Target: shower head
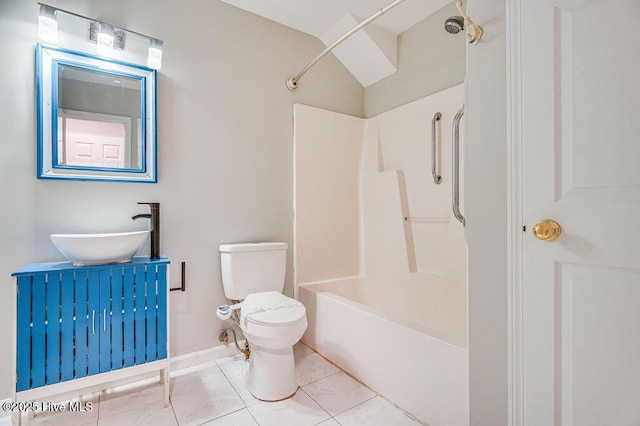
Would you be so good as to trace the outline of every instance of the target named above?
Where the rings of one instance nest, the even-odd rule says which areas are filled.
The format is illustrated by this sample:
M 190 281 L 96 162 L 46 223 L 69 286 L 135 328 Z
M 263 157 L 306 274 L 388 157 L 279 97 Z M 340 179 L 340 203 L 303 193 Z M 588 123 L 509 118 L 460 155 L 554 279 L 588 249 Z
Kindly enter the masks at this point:
M 449 33 L 454 34 L 458 33 L 464 29 L 464 18 L 461 16 L 450 16 L 445 22 L 444 29 Z

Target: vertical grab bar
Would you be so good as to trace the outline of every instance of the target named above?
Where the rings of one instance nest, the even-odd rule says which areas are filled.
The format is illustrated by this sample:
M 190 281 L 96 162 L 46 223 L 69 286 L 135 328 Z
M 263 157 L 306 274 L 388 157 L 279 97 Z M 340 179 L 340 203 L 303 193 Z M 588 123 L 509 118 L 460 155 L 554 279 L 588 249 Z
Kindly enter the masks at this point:
M 459 124 L 460 120 L 464 114 L 464 105 L 456 114 L 453 121 L 453 132 L 452 155 L 452 173 L 453 177 L 452 192 L 452 203 L 453 213 L 456 219 L 464 226 L 466 225 L 466 221 L 464 217 L 460 212 L 459 203 L 459 186 L 460 182 L 459 169 Z
M 442 118 L 442 114 L 440 112 L 436 112 L 432 120 L 432 132 L 431 136 L 432 140 L 431 148 L 432 160 L 432 174 L 434 182 L 436 185 L 440 184 L 442 180 L 441 175 L 437 174 L 436 167 L 437 163 L 436 150 L 436 123 Z

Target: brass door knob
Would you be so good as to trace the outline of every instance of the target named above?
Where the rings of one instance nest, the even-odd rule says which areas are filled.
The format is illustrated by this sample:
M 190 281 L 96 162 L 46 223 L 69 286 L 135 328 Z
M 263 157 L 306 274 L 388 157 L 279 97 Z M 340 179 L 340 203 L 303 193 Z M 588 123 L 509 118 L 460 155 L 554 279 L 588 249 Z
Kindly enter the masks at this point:
M 561 227 L 558 223 L 553 220 L 546 219 L 539 222 L 534 226 L 532 231 L 534 236 L 538 239 L 544 241 L 554 241 L 560 236 L 561 232 Z

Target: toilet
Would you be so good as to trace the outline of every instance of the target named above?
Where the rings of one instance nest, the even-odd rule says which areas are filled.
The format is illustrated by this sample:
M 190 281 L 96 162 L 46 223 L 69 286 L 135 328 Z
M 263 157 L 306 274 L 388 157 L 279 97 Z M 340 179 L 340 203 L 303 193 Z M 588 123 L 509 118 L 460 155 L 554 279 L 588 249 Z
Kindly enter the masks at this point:
M 303 304 L 282 294 L 285 279 L 287 243 L 277 242 L 267 243 L 220 244 L 222 280 L 225 295 L 228 299 L 241 302 L 230 305 L 221 305 L 217 311 L 217 316 L 222 319 L 228 319 L 234 310 L 239 309 L 239 325 L 250 346 L 250 358 L 249 363 L 243 374 L 247 388 L 254 397 L 266 401 L 276 401 L 290 397 L 297 391 L 298 385 L 295 372 L 293 345 L 300 340 L 307 327 L 306 311 Z

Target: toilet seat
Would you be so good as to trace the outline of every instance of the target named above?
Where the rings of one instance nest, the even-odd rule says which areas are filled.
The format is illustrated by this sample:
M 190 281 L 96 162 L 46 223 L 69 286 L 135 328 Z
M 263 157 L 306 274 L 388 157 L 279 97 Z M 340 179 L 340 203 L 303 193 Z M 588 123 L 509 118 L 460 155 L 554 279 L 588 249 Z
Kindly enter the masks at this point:
M 249 294 L 242 304 L 240 319 L 241 324 L 252 323 L 258 325 L 277 327 L 291 325 L 306 317 L 306 310 L 303 304 L 276 291 L 269 291 Z

